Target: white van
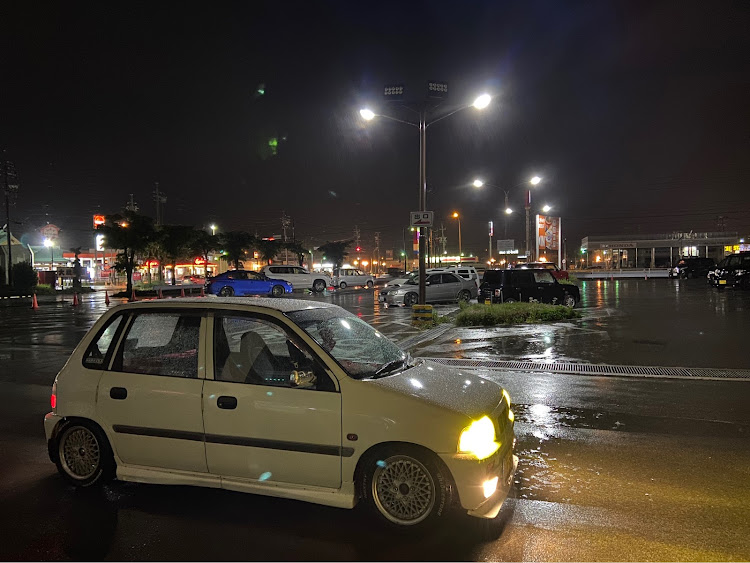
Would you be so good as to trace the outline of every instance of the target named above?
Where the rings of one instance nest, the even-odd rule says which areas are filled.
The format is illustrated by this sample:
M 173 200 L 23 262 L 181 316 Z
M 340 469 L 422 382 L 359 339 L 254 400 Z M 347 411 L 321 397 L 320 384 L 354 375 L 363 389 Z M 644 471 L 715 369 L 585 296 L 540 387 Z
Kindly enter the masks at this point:
M 427 269 L 427 272 L 452 272 L 465 279 L 474 281 L 478 289 L 481 282 L 480 277 L 475 267 L 471 266 L 446 266 L 444 267 Z

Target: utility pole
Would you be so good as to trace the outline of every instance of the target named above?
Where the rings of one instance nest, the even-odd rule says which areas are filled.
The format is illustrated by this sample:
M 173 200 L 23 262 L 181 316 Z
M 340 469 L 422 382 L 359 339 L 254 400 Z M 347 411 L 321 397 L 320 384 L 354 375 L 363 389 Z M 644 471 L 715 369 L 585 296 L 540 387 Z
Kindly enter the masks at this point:
M 287 230 L 291 225 L 291 219 L 286 215 L 283 210 L 281 220 L 283 236 L 283 240 L 285 244 L 284 253 L 285 255 L 284 259 L 284 263 L 287 264 L 288 262 L 288 249 L 286 248 L 287 238 Z
M 16 198 L 19 186 L 17 177 L 17 173 L 14 165 L 10 160 L 3 163 L 3 182 L 5 198 L 6 214 L 7 261 L 6 276 L 7 284 L 11 287 L 13 282 L 12 275 L 12 241 L 10 214 L 11 199 L 14 204 Z
M 446 250 L 447 246 L 447 238 L 445 235 L 445 228 L 443 223 L 441 222 L 440 230 L 441 236 L 439 237 L 439 241 L 442 246 L 442 253 L 444 254 L 448 251 Z
M 129 201 L 126 206 L 126 210 L 132 212 L 137 212 L 139 208 L 137 204 L 134 200 L 134 196 L 131 192 Z
M 163 210 L 162 206 L 166 203 L 167 199 L 166 195 L 160 191 L 159 186 L 159 182 L 155 182 L 155 190 L 153 193 L 153 198 L 156 204 L 156 226 L 161 226 L 163 221 Z
M 376 269 L 379 273 L 380 267 L 380 232 L 376 232 L 375 235 L 375 253 L 376 259 L 378 263 L 378 268 Z

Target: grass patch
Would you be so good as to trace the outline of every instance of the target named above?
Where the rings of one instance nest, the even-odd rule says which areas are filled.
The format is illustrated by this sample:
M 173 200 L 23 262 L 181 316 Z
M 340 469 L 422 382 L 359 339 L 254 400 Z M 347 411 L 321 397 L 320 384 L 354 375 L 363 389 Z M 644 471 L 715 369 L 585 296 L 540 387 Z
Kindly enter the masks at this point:
M 572 308 L 559 305 L 552 305 L 540 303 L 508 303 L 490 305 L 478 304 L 470 305 L 461 309 L 456 319 L 456 325 L 461 326 L 489 326 L 513 324 L 555 322 L 582 317 L 580 313 Z
M 437 312 L 433 310 L 431 320 L 418 320 L 412 321 L 411 325 L 421 330 L 430 329 L 445 323 L 452 323 L 453 319 L 448 316 L 440 316 Z
M 562 284 L 573 285 L 579 285 L 578 282 L 579 281 L 577 277 L 573 274 L 569 274 L 569 279 L 558 279 L 558 282 Z

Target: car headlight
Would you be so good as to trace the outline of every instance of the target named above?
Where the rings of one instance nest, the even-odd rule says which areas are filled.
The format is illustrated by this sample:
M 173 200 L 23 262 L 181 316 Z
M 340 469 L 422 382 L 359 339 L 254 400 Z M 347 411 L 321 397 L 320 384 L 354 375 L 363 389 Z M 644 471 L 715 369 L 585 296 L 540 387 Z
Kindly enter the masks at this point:
M 473 422 L 466 428 L 462 432 L 459 439 L 459 452 L 472 454 L 479 460 L 485 459 L 491 456 L 500 448 L 500 444 L 496 440 L 495 428 L 491 419 L 487 416 L 483 416 L 482 418 Z

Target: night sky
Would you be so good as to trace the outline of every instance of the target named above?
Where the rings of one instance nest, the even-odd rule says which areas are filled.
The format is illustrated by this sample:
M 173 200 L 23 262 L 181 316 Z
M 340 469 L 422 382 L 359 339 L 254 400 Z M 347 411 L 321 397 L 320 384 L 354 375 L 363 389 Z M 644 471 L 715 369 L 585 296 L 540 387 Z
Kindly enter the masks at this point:
M 383 120 L 364 123 L 357 112 L 362 105 L 408 119 L 409 111 L 384 104 L 380 95 L 385 83 L 405 83 L 409 99 L 423 99 L 427 79 L 449 81 L 450 99 L 434 111 L 437 116 L 470 102 L 485 89 L 497 97 L 485 112 L 466 109 L 428 129 L 428 206 L 445 224 L 449 250 L 457 250 L 456 222 L 448 216 L 455 210 L 462 214 L 463 250 L 486 255 L 488 220 L 502 233 L 503 195 L 498 189 L 471 187 L 475 176 L 512 190 L 510 204 L 521 212 L 524 186 L 514 187 L 536 173 L 545 179 L 534 192 L 534 208 L 548 202 L 561 217 L 569 247 L 576 248 L 584 235 L 716 230 L 721 215 L 727 230 L 750 234 L 750 72 L 750 5 L 747 1 L 421 2 L 152 2 L 143 4 L 102 2 L 3 2 L 0 11 L 0 146 L 18 170 L 22 187 L 12 213 L 23 225 L 14 225 L 14 234 L 27 233 L 26 242 L 39 244 L 38 228 L 49 221 L 63 228 L 63 245 L 91 245 L 91 214 L 120 212 L 132 192 L 142 211 L 154 216 L 154 181 L 167 195 L 166 222 L 203 227 L 215 221 L 221 230 L 242 229 L 265 236 L 280 233 L 282 211 L 294 220 L 296 235 L 310 245 L 353 236 L 354 225 L 361 229 L 364 249 L 371 249 L 374 232 L 380 231 L 384 248 L 401 249 L 401 228 L 408 223 L 408 212 L 418 208 L 418 130 Z M 508 236 L 521 240 L 523 212 L 512 215 Z

